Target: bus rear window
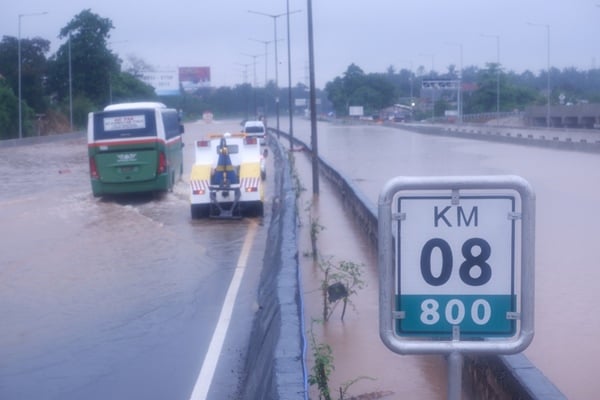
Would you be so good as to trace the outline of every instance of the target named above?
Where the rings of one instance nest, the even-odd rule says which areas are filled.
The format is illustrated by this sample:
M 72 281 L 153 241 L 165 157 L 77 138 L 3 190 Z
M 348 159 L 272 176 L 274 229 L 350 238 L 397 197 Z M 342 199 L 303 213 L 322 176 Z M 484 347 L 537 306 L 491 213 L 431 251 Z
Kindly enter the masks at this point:
M 119 110 L 115 111 L 101 112 L 94 114 L 94 140 L 114 139 L 121 138 L 153 137 L 157 135 L 156 130 L 155 114 L 153 110 Z
M 132 130 L 141 129 L 145 129 L 146 125 L 146 119 L 144 115 L 129 115 L 125 116 L 105 116 L 103 119 L 104 131 Z

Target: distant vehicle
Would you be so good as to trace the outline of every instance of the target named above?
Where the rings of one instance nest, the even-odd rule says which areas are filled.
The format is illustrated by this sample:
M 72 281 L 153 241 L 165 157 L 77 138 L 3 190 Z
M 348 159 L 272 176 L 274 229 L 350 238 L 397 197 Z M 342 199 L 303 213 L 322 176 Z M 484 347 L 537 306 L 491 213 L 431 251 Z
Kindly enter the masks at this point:
M 264 168 L 264 159 L 266 151 L 261 154 L 259 141 L 258 137 L 248 135 L 243 133 L 235 134 L 226 133 L 210 135 L 206 138 L 195 142 L 195 161 L 192 167 L 190 177 L 190 205 L 192 218 L 241 218 L 245 216 L 262 216 L 264 212 L 263 200 L 264 196 L 263 179 L 266 175 Z
M 249 120 L 244 123 L 243 132 L 247 134 L 247 136 L 253 137 L 257 137 L 259 140 L 261 145 L 265 145 L 265 138 L 266 130 L 263 121 L 257 120 Z
M 181 179 L 183 171 L 183 149 L 182 135 L 184 131 L 177 110 L 168 108 L 163 103 L 147 102 L 108 105 L 103 111 L 89 113 L 87 133 L 88 139 L 88 151 L 92 191 L 94 196 L 140 192 L 170 191 L 176 181 Z

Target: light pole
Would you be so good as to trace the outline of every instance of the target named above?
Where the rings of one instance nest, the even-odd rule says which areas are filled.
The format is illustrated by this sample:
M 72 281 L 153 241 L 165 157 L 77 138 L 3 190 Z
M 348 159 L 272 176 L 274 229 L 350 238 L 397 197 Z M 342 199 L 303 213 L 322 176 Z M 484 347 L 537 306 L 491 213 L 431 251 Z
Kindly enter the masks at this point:
M 462 124 L 463 120 L 462 105 L 462 84 L 463 62 L 463 47 L 462 43 L 454 43 L 450 42 L 446 44 L 458 46 L 460 51 L 460 61 L 458 77 L 457 100 L 457 104 L 458 122 Z
M 497 63 L 496 96 L 497 97 L 496 102 L 496 117 L 497 123 L 499 123 L 500 109 L 500 35 L 494 35 L 482 34 L 483 37 L 494 38 L 496 39 L 497 51 Z
M 435 116 L 435 92 L 433 88 L 430 88 L 431 92 L 431 97 L 432 117 L 432 122 L 434 122 Z M 431 54 L 421 53 L 422 56 L 429 57 L 431 58 L 431 69 L 430 74 L 433 79 L 434 65 L 434 54 Z
M 292 98 L 291 58 L 290 28 L 290 17 L 289 0 L 286 0 L 286 11 L 287 33 L 287 41 L 288 75 L 288 100 L 289 124 L 290 146 L 290 151 L 293 147 L 293 114 L 294 106 L 292 103 L 293 99 Z M 298 10 L 292 12 L 295 13 L 300 11 Z
M 256 94 L 257 79 L 256 74 L 256 58 L 260 56 L 260 54 L 254 55 L 249 54 L 245 54 L 245 55 L 253 58 L 253 82 L 254 102 L 254 113 L 255 117 L 257 113 Z
M 243 75 L 244 77 L 244 84 L 248 84 L 248 69 L 249 63 L 235 63 L 240 66 L 244 67 Z M 247 93 L 248 92 L 244 91 L 245 95 L 245 120 L 248 120 L 248 98 Z
M 273 40 L 269 41 L 260 40 L 254 39 L 249 39 L 251 40 L 262 43 L 265 45 L 265 54 L 264 52 L 265 60 L 265 71 L 264 92 L 264 109 L 263 113 L 266 118 L 267 110 L 267 98 L 266 93 L 268 78 L 268 45 L 269 43 L 273 43 Z
M 414 78 L 413 67 L 413 62 L 410 60 L 402 60 L 400 61 L 407 62 L 408 62 L 410 66 L 409 76 L 410 90 L 410 99 L 411 115 L 411 119 L 412 117 L 412 108 L 414 107 L 413 92 L 413 82 Z
M 268 45 L 269 43 L 273 43 L 273 40 L 268 41 L 255 39 L 250 38 L 250 40 L 257 41 L 255 42 L 263 43 L 265 46 L 265 54 L 264 52 L 265 60 L 265 75 L 264 85 L 265 89 L 267 87 L 268 77 L 268 64 L 266 60 L 268 60 Z
M 547 34 L 547 100 L 546 121 L 548 129 L 551 125 L 550 118 L 550 98 L 551 94 L 550 89 L 550 24 L 539 24 L 528 22 L 528 25 L 542 27 L 546 28 Z
M 73 130 L 73 110 L 72 87 L 72 69 L 71 46 L 71 33 L 69 33 L 68 44 L 68 63 L 69 85 L 69 99 L 70 121 L 70 127 L 71 133 Z M 109 80 L 109 86 L 111 101 L 112 103 L 112 87 Z
M 18 17 L 18 107 L 19 129 L 19 138 L 22 138 L 23 135 L 22 130 L 22 80 L 21 73 L 22 75 L 21 66 L 21 18 L 29 16 L 36 16 L 45 15 L 49 12 L 41 12 L 39 13 L 35 13 L 19 14 Z
M 275 51 L 274 49 L 275 57 L 275 86 L 276 94 L 275 98 L 276 104 L 276 126 L 278 137 L 280 136 L 279 129 L 279 97 L 278 74 L 278 66 L 277 31 L 277 18 L 289 14 L 289 12 L 277 14 L 270 14 L 256 11 L 248 10 L 249 13 L 266 16 L 273 19 L 274 27 L 274 43 Z M 291 13 L 298 12 L 300 11 L 298 10 Z
M 112 75 L 112 73 L 109 69 L 109 103 L 112 104 L 113 100 L 112 80 L 113 73 Z M 118 41 L 108 42 L 107 45 L 110 45 L 122 43 L 126 43 L 129 41 L 125 40 L 120 40 L 122 41 Z M 69 44 L 71 36 L 69 33 Z M 69 55 L 70 53 L 70 46 L 69 48 Z
M 316 92 L 314 62 L 314 47 L 313 34 L 312 11 L 312 0 L 307 0 L 308 39 L 309 61 L 309 74 L 310 106 L 311 132 L 312 167 L 312 173 L 313 195 L 316 198 L 319 194 L 319 165 L 318 146 L 317 127 L 316 104 Z

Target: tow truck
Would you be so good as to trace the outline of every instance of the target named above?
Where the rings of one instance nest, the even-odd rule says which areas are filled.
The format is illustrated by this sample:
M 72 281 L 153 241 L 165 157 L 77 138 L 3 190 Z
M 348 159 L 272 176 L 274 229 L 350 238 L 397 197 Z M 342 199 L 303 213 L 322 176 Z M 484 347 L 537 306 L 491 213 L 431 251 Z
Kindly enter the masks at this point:
M 264 212 L 264 194 L 263 181 L 266 177 L 265 160 L 267 153 L 266 149 L 261 153 L 259 140 L 255 137 L 248 136 L 243 133 L 212 134 L 203 139 L 195 141 L 195 162 L 191 169 L 190 180 L 190 202 L 192 219 L 203 218 L 219 218 L 236 219 L 244 217 L 262 217 Z

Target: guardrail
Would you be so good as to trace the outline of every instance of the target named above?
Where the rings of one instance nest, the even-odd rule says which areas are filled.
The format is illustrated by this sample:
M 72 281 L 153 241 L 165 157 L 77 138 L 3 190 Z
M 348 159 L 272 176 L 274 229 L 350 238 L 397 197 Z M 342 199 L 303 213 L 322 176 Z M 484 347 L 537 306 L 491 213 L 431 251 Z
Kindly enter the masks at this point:
M 584 132 L 586 137 L 581 137 L 580 133 L 573 130 L 573 137 L 569 137 L 569 131 L 561 130 L 524 129 L 501 127 L 468 126 L 428 125 L 408 124 L 400 125 L 385 124 L 387 126 L 412 131 L 424 134 L 447 136 L 525 145 L 565 150 L 597 153 L 600 152 L 600 133 L 592 133 L 588 130 Z
M 272 175 L 275 189 L 270 223 L 268 231 L 259 288 L 258 301 L 260 308 L 253 323 L 245 369 L 248 373 L 243 386 L 242 399 L 268 399 L 306 400 L 308 396 L 307 373 L 305 363 L 306 340 L 304 336 L 302 292 L 300 288 L 298 253 L 296 237 L 296 203 L 295 190 L 287 156 L 281 144 L 275 140 L 271 148 L 276 167 Z
M 57 141 L 81 138 L 85 136 L 85 131 L 79 131 L 77 132 L 65 133 L 49 135 L 38 136 L 34 136 L 21 138 L 0 140 L 0 147 L 8 147 L 41 143 L 49 143 Z
M 537 400 L 566 400 L 566 398 L 550 380 L 538 369 L 534 366 L 524 354 L 497 356 L 481 356 L 471 355 L 465 356 L 463 369 L 464 385 L 468 386 L 469 391 L 476 393 L 475 398 L 483 398 Z M 377 209 L 353 183 L 319 156 L 319 165 L 320 171 L 340 192 L 345 204 L 356 220 L 371 244 L 377 247 L 378 233 Z M 438 134 L 443 134 L 438 126 L 419 133 Z M 311 151 L 311 146 L 294 137 L 293 142 Z M 283 131 L 279 133 L 289 140 L 289 135 Z

